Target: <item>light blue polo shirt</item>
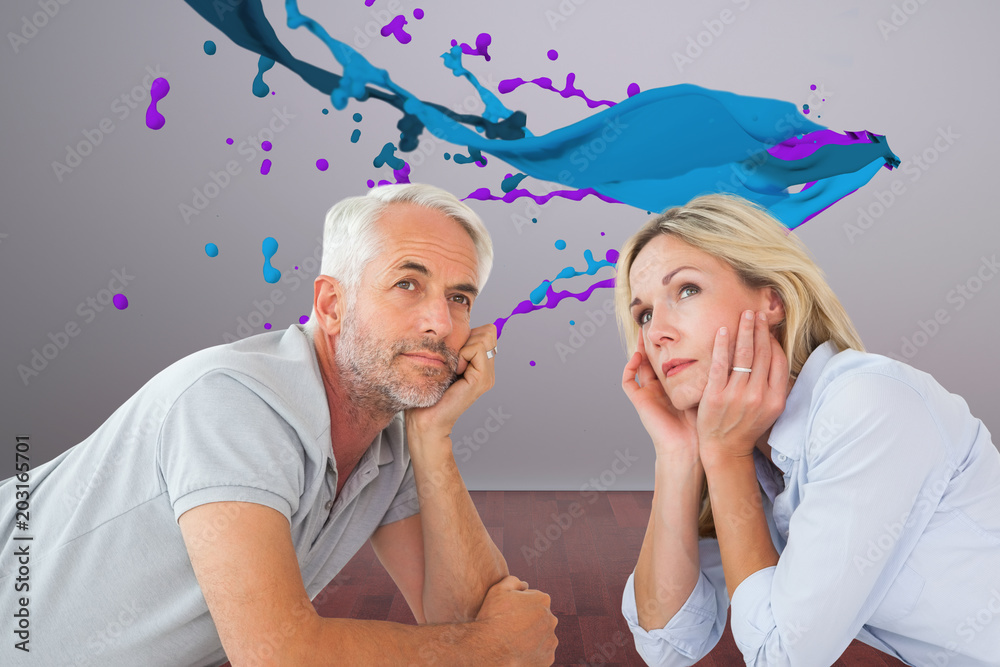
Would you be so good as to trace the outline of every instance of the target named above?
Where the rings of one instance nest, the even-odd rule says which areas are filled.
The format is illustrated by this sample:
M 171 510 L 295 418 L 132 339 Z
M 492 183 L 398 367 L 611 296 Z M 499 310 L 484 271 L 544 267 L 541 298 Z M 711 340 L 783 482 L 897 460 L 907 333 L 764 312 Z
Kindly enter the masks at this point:
M 329 409 L 313 344 L 300 325 L 195 352 L 158 373 L 84 441 L 30 472 L 31 518 L 28 531 L 15 529 L 14 477 L 0 483 L 0 609 L 7 618 L 21 595 L 30 598 L 30 653 L 15 650 L 10 619 L 3 623 L 0 663 L 61 666 L 154 665 L 219 665 L 227 659 L 191 566 L 176 519 L 189 508 L 216 501 L 254 502 L 273 508 L 287 517 L 306 592 L 314 598 L 380 526 L 418 513 L 419 507 L 401 412 L 371 443 L 336 499 L 337 474 L 332 449 Z M 14 536 L 31 535 L 30 591 L 15 593 L 16 561 Z
M 754 453 L 766 519 L 779 557 L 778 564 L 749 575 L 733 592 L 731 624 L 734 638 L 748 666 L 829 665 L 857 638 L 909 664 L 955 667 L 1000 666 L 1000 456 L 985 425 L 971 414 L 964 399 L 947 391 L 928 374 L 884 356 L 849 350 L 840 352 L 828 341 L 813 351 L 802 368 L 768 439 L 776 471 L 756 449 Z M 664 627 L 645 631 L 638 623 L 632 572 L 623 591 L 622 610 L 634 636 L 636 648 L 649 666 L 693 665 L 714 647 L 725 629 L 729 601 L 717 540 L 703 538 L 699 543 L 701 574 L 686 603 Z

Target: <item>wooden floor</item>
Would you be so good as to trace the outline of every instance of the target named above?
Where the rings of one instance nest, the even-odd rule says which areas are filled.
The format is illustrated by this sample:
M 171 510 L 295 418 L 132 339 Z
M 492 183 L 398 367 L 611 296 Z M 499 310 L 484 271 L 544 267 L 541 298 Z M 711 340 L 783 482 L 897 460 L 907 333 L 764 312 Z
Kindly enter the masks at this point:
M 558 617 L 556 665 L 612 665 L 641 667 L 645 664 L 635 651 L 630 631 L 620 611 L 623 587 L 636 562 L 650 511 L 652 492 L 470 492 L 486 528 L 505 556 L 510 572 L 551 596 L 551 611 Z M 317 598 L 314 605 L 322 616 L 416 623 L 399 591 L 368 545 L 360 551 Z M 897 666 L 904 664 L 856 640 L 835 666 Z M 702 666 L 738 666 L 744 663 L 728 629 L 716 649 L 698 664 Z M 569 508 L 576 502 L 583 513 L 576 509 L 574 519 Z
M 554 665 L 569 667 L 599 666 L 644 667 L 644 662 L 636 652 L 628 626 L 620 612 L 623 587 L 635 565 L 651 508 L 652 492 L 475 492 L 470 493 L 485 526 L 505 557 L 510 572 L 551 596 L 551 610 L 559 620 L 556 630 L 559 642 Z M 325 617 L 391 621 L 415 625 L 415 620 L 399 590 L 375 556 L 370 544 L 365 545 L 313 601 L 318 613 Z M 838 667 L 906 667 L 902 663 L 856 640 L 833 666 Z M 740 667 L 745 664 L 728 627 L 715 649 L 699 663 L 700 667 Z

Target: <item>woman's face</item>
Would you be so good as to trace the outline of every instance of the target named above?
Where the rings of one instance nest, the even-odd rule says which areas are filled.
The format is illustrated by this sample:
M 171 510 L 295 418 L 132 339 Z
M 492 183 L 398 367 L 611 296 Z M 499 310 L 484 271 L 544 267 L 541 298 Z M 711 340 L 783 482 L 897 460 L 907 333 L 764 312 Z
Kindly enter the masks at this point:
M 726 326 L 730 332 L 728 356 L 731 364 L 740 317 L 745 310 L 764 311 L 772 328 L 784 319 L 784 310 L 779 297 L 771 288 L 752 289 L 745 286 L 730 265 L 670 235 L 661 234 L 648 242 L 638 254 L 629 273 L 632 296 L 631 314 L 640 326 L 647 357 L 666 393 L 677 410 L 694 408 L 699 404 L 708 380 L 716 335 L 720 327 Z

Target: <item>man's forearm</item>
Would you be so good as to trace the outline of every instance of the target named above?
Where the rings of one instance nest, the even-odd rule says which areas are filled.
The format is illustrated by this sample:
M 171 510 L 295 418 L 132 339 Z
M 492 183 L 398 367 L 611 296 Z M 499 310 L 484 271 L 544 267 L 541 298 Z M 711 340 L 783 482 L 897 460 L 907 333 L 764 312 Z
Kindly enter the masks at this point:
M 374 665 L 409 667 L 415 664 L 427 664 L 439 667 L 463 667 L 480 664 L 502 647 L 487 645 L 476 623 L 430 624 L 416 626 L 391 622 L 335 618 L 317 618 L 314 623 L 310 641 L 299 644 L 295 655 L 287 655 L 288 664 L 313 666 Z
M 475 618 L 489 588 L 509 574 L 506 562 L 487 532 L 464 484 L 452 454 L 450 437 L 434 443 L 420 443 L 418 434 L 409 436 L 411 456 L 419 499 L 423 536 L 425 571 L 422 604 L 427 622 L 446 622 L 471 621 Z
M 726 582 L 730 599 L 740 583 L 752 574 L 760 570 L 777 564 L 779 557 L 772 540 L 763 508 L 753 460 L 751 456 L 736 458 L 720 457 L 711 463 L 704 462 L 716 530 Z

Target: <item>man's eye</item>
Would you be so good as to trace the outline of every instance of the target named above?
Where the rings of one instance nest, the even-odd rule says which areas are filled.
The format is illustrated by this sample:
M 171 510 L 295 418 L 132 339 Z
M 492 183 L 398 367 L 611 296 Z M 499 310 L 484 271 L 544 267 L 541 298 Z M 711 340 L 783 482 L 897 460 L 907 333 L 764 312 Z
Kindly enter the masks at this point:
M 407 289 L 408 290 L 413 288 L 414 287 L 411 281 L 406 280 L 402 280 L 396 283 L 396 287 L 403 286 L 403 289 Z
M 460 294 L 453 297 L 456 302 L 464 305 L 468 305 L 471 303 L 467 295 Z

